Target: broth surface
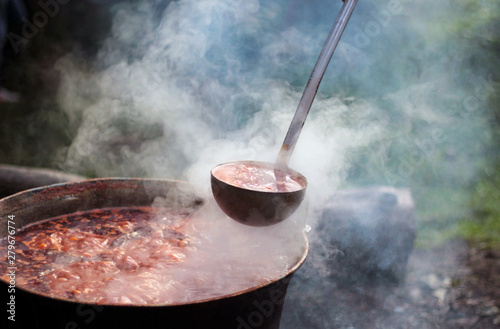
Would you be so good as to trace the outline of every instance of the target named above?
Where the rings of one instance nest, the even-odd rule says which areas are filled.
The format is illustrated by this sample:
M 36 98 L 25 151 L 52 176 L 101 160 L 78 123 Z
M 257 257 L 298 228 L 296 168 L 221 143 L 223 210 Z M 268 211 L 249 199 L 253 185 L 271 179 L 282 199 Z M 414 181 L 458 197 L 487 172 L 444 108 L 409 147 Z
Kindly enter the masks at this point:
M 225 243 L 220 239 L 225 235 L 209 237 L 205 226 L 192 219 L 193 211 L 164 208 L 138 207 L 134 208 L 107 208 L 75 213 L 52 218 L 29 226 L 16 233 L 16 285 L 52 296 L 86 302 L 108 304 L 162 304 L 191 302 L 221 296 L 264 284 L 285 273 L 290 267 L 290 261 L 279 251 L 261 257 L 262 261 L 244 267 L 247 257 L 232 254 L 227 250 L 219 250 Z M 7 240 L 3 238 L 0 242 L 0 265 L 3 273 L 7 273 Z M 227 247 L 231 249 L 241 242 L 228 238 Z M 261 254 L 258 244 L 254 248 L 243 252 Z M 3 279 L 8 282 L 8 278 L 4 274 Z M 249 242 L 241 241 L 243 245 Z
M 214 172 L 214 176 L 220 180 L 226 183 L 234 186 L 256 191 L 267 192 L 291 192 L 300 190 L 304 188 L 300 183 L 288 174 L 287 174 L 283 183 L 278 186 L 274 169 L 264 167 L 257 164 L 241 163 L 239 164 L 230 164 L 221 166 Z

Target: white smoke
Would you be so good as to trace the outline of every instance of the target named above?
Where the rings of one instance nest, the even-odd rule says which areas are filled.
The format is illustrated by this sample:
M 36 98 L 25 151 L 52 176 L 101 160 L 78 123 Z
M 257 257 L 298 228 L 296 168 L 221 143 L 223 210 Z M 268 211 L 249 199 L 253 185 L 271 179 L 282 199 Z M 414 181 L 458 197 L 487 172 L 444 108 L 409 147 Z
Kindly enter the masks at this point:
M 323 41 L 292 26 L 280 32 L 269 28 L 270 20 L 280 15 L 278 4 L 264 5 L 258 1 L 244 2 L 202 0 L 170 2 L 160 18 L 155 20 L 155 8 L 151 3 L 123 4 L 114 7 L 115 13 L 111 35 L 101 50 L 94 66 L 81 68 L 69 55 L 58 63 L 62 80 L 59 96 L 61 106 L 67 113 L 73 126 L 78 128 L 73 144 L 67 149 L 63 167 L 73 172 L 90 172 L 97 176 L 143 176 L 186 179 L 207 192 L 209 170 L 218 163 L 235 160 L 253 160 L 274 161 L 301 95 L 303 86 L 297 87 L 280 77 L 272 78 L 283 69 L 291 73 L 298 61 L 317 56 Z M 380 135 L 382 127 L 375 124 L 351 127 L 345 123 L 377 109 L 366 102 L 351 101 L 349 105 L 337 97 L 319 95 L 292 159 L 291 166 L 309 178 L 309 194 L 314 201 L 340 186 L 344 177 L 349 150 L 369 143 Z M 301 64 L 296 70 L 305 70 Z
M 236 160 L 274 161 L 316 58 L 340 6 L 340 2 L 192 0 L 169 2 L 166 10 L 159 12 L 151 0 L 113 6 L 114 16 L 112 32 L 93 64 L 84 66 L 69 55 L 58 63 L 62 78 L 58 98 L 76 132 L 74 141 L 63 153 L 63 169 L 100 176 L 142 176 L 188 180 L 209 198 L 209 170 L 218 163 Z M 464 75 L 461 67 L 467 51 L 464 45 L 443 46 L 452 26 L 441 21 L 461 14 L 455 2 L 390 0 L 359 2 L 324 79 L 291 161 L 291 167 L 305 175 L 309 183 L 307 194 L 311 210 L 306 220 L 314 227 L 316 211 L 337 188 L 356 183 L 416 187 L 415 194 L 426 195 L 432 185 L 441 194 L 444 188 L 462 187 L 470 183 L 476 174 L 481 151 L 477 146 L 490 138 L 481 111 L 492 82 Z M 470 89 L 460 89 L 459 79 L 470 79 Z M 334 322 L 325 318 L 323 328 Z

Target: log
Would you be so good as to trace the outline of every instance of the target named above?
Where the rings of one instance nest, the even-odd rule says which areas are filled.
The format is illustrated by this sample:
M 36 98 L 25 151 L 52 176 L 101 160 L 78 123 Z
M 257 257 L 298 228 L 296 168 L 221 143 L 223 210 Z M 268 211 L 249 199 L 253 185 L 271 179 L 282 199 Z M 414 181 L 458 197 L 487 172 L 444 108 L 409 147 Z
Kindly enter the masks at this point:
M 406 277 L 408 257 L 412 254 L 416 232 L 415 210 L 410 190 L 390 187 L 369 187 L 337 191 L 329 196 L 328 200 L 318 213 L 322 216 L 313 230 L 309 233 L 310 251 L 305 263 L 295 274 L 288 289 L 280 328 L 288 329 L 299 328 L 383 328 L 369 319 L 374 319 L 373 314 L 387 312 L 389 319 L 394 315 L 384 306 L 389 297 L 393 300 L 396 289 L 402 286 Z
M 66 182 L 79 181 L 87 179 L 86 177 L 67 173 L 59 171 L 42 168 L 23 167 L 19 166 L 0 164 L 0 199 L 21 191 L 38 187 L 60 183 Z
M 319 252 L 324 256 L 326 247 L 326 265 L 334 278 L 344 283 L 360 283 L 365 282 L 371 284 L 376 282 L 397 283 L 405 280 L 408 259 L 412 251 L 416 235 L 416 228 L 415 209 L 410 190 L 390 187 L 370 187 L 337 191 L 329 200 L 324 209 L 316 231 L 318 237 L 316 245 Z

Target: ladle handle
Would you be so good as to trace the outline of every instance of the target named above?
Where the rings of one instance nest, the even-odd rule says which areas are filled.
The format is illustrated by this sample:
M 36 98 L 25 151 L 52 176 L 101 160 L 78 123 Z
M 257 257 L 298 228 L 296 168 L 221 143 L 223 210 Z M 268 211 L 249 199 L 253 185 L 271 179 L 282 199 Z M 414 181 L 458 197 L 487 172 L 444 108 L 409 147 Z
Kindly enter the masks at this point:
M 299 136 L 316 94 L 319 86 L 330 60 L 358 0 L 346 0 L 343 5 L 331 30 L 321 52 L 309 79 L 294 116 L 276 161 L 276 168 L 278 172 L 286 172 L 289 160 L 294 149 Z

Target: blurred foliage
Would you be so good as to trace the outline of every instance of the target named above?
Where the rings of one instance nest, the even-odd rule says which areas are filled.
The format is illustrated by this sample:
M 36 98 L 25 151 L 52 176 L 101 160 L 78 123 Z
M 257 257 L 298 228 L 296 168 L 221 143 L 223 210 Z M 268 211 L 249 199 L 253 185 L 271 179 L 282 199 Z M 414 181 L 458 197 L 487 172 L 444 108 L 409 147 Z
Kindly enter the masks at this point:
M 460 197 L 453 200 L 454 195 L 460 194 L 460 190 L 443 191 L 445 196 L 451 196 L 451 213 L 437 217 L 444 224 L 441 229 L 437 228 L 437 239 L 452 237 L 463 236 L 474 245 L 485 248 L 500 248 L 500 96 L 500 2 L 493 0 L 464 0 L 455 2 L 458 10 L 466 14 L 445 19 L 443 23 L 448 25 L 446 37 L 452 42 L 456 44 L 456 49 L 467 54 L 461 63 L 457 63 L 457 79 L 464 88 L 469 88 L 471 95 L 478 86 L 469 80 L 462 81 L 461 77 L 466 76 L 480 77 L 491 85 L 480 93 L 485 97 L 481 99 L 482 107 L 477 111 L 483 111 L 485 127 L 490 128 L 483 131 L 488 137 L 482 145 L 470 146 L 480 150 L 480 157 L 475 160 L 479 173 L 469 186 L 463 186 L 462 190 L 468 192 L 468 198 Z M 430 237 L 429 231 L 435 224 L 425 212 L 421 213 L 423 220 L 421 224 L 420 241 L 423 245 Z M 429 208 L 439 211 L 439 205 L 434 205 Z M 437 195 L 430 197 L 438 200 L 444 200 Z M 445 225 L 447 220 L 450 225 Z M 424 223 L 429 220 L 429 224 Z
M 417 206 L 417 216 L 419 220 L 419 228 L 416 246 L 423 248 L 431 248 L 452 239 L 459 238 L 461 233 L 457 224 L 458 220 L 467 212 L 467 205 L 470 195 L 467 190 L 463 189 L 433 188 L 427 188 L 425 189 L 414 189 L 412 190 Z
M 346 73 L 345 94 L 370 98 L 390 114 L 373 113 L 363 119 L 372 122 L 381 122 L 385 130 L 385 139 L 375 141 L 353 154 L 353 164 L 348 173 L 348 181 L 356 185 L 385 184 L 410 187 L 415 199 L 419 227 L 417 246 L 433 246 L 454 238 L 464 237 L 473 243 L 489 247 L 500 247 L 500 64 L 500 2 L 493 0 L 462 0 L 446 2 L 425 1 L 417 3 L 409 1 L 402 1 L 406 13 L 413 11 L 417 17 L 426 8 L 426 20 L 416 20 L 393 16 L 392 24 L 397 24 L 400 29 L 390 29 L 392 35 L 377 48 L 384 32 L 365 49 L 375 61 L 364 69 L 355 69 L 355 74 Z M 387 54 L 387 49 L 398 49 L 393 43 L 398 43 L 400 51 L 390 54 L 395 74 L 386 74 L 387 67 L 379 64 Z M 370 90 L 374 86 L 364 82 L 371 79 L 378 82 L 376 91 Z M 410 86 L 406 94 L 398 92 L 406 86 Z M 384 10 L 384 2 L 377 6 Z M 416 38 L 415 31 L 422 32 Z M 435 133 L 441 137 L 432 139 Z
M 484 174 L 481 180 L 479 181 L 473 194 L 471 205 L 472 212 L 470 217 L 463 221 L 460 226 L 462 234 L 473 243 L 484 248 L 500 248 L 500 167 L 497 167 L 490 175 Z
M 452 30 L 464 34 L 469 45 L 470 51 L 469 63 L 471 68 L 493 83 L 487 95 L 486 114 L 487 120 L 490 130 L 490 139 L 484 148 L 484 158 L 480 165 L 480 174 L 471 194 L 470 207 L 470 214 L 463 219 L 459 231 L 472 243 L 481 247 L 490 248 L 500 248 L 500 116 L 500 6 L 500 2 L 491 0 L 487 1 L 461 1 L 461 5 L 473 14 L 459 20 L 452 26 Z

